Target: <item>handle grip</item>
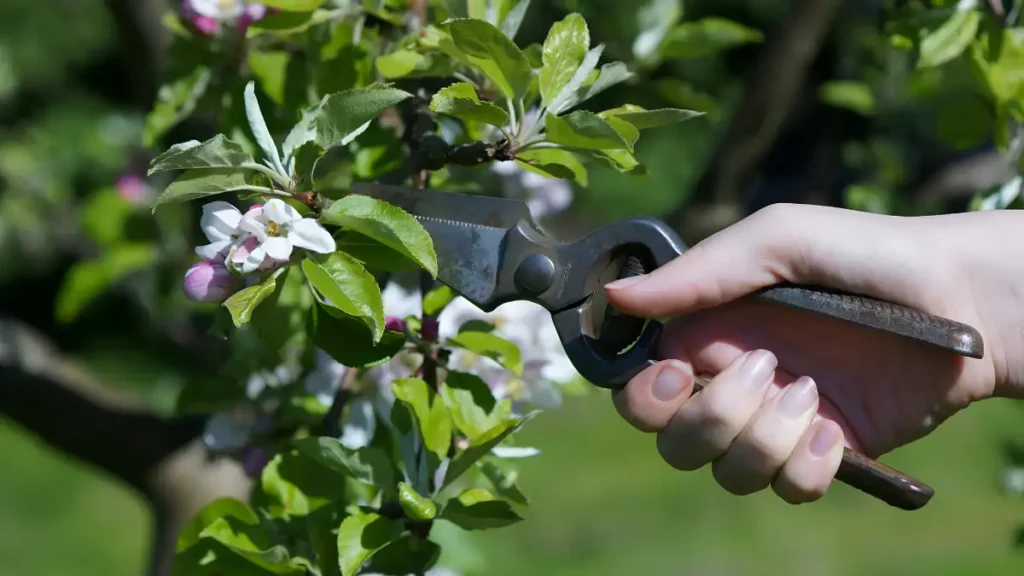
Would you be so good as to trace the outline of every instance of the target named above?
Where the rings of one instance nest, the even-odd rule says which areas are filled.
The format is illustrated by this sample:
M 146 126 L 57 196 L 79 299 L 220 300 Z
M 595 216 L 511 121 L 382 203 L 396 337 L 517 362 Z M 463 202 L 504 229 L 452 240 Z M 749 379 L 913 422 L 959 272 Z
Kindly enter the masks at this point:
M 966 357 L 984 358 L 984 346 L 981 334 L 971 326 L 892 303 L 815 286 L 800 286 L 781 284 L 756 291 L 755 296 L 761 299 L 854 323 L 866 327 L 923 342 Z
M 883 464 L 849 448 L 844 448 L 843 457 L 835 478 L 852 487 L 881 500 L 890 505 L 905 510 L 916 510 L 928 503 L 934 494 L 934 489 L 918 480 Z M 694 394 L 710 384 L 710 377 L 699 375 L 695 378 Z

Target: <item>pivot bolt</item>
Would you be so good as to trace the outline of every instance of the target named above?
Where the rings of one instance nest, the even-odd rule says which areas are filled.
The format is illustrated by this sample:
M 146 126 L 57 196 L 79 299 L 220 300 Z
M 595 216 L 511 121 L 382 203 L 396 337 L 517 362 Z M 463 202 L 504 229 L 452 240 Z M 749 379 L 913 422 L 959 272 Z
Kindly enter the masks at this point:
M 514 275 L 514 283 L 519 290 L 536 295 L 547 291 L 553 284 L 555 277 L 555 266 L 551 259 L 542 254 L 535 253 L 526 257 L 519 265 Z

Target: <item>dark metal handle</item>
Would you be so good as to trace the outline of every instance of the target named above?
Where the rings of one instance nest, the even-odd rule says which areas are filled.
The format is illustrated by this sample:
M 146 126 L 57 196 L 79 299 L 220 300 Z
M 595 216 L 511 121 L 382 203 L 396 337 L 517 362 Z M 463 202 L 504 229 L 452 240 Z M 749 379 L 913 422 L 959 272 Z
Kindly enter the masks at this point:
M 916 510 L 928 503 L 935 491 L 929 486 L 918 480 L 883 464 L 849 448 L 844 448 L 843 457 L 835 478 L 852 487 L 881 500 L 890 505 L 905 510 Z M 710 377 L 700 375 L 695 378 L 694 393 L 698 392 L 710 384 Z
M 984 358 L 984 346 L 981 334 L 971 326 L 906 307 L 873 298 L 855 295 L 814 286 L 776 285 L 755 293 L 758 298 L 851 322 L 866 327 L 905 337 L 938 347 L 970 358 Z

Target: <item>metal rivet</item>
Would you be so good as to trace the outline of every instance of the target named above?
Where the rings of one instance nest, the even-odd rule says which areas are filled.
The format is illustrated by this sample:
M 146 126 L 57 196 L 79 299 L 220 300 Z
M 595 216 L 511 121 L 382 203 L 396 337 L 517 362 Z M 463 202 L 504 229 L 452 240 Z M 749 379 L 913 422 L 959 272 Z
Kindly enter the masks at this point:
M 514 281 L 517 287 L 522 291 L 534 294 L 539 294 L 544 292 L 552 286 L 555 276 L 555 266 L 551 259 L 542 254 L 535 253 L 528 256 L 520 263 L 514 275 Z

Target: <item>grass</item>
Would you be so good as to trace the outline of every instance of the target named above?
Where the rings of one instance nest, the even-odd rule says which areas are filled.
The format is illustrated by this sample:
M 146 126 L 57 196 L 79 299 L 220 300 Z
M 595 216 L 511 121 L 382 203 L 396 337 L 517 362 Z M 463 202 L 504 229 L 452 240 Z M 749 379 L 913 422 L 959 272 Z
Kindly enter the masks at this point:
M 651 437 L 636 432 L 618 419 L 604 392 L 570 400 L 562 410 L 543 414 L 522 432 L 523 439 L 543 449 L 542 455 L 524 464 L 520 486 L 533 501 L 525 522 L 503 530 L 465 534 L 444 530 L 438 536 L 462 538 L 477 549 L 450 548 L 445 558 L 467 566 L 467 574 L 516 575 L 691 574 L 705 576 L 743 574 L 859 575 L 875 573 L 907 575 L 1016 575 L 1024 573 L 1024 556 L 1012 548 L 1013 531 L 1024 519 L 1024 503 L 999 493 L 997 480 L 1003 468 L 998 443 L 1021 432 L 1021 407 L 1005 401 L 987 401 L 954 418 L 929 438 L 884 460 L 930 483 L 938 493 L 925 509 L 911 513 L 891 509 L 845 486 L 837 484 L 822 502 L 797 508 L 780 503 L 769 493 L 737 499 L 716 487 L 708 471 L 682 475 L 659 462 Z M 0 576 L 132 576 L 141 575 L 149 529 L 144 507 L 132 494 L 87 470 L 67 462 L 11 426 L 0 425 L 0 451 L 5 457 L 0 482 Z

